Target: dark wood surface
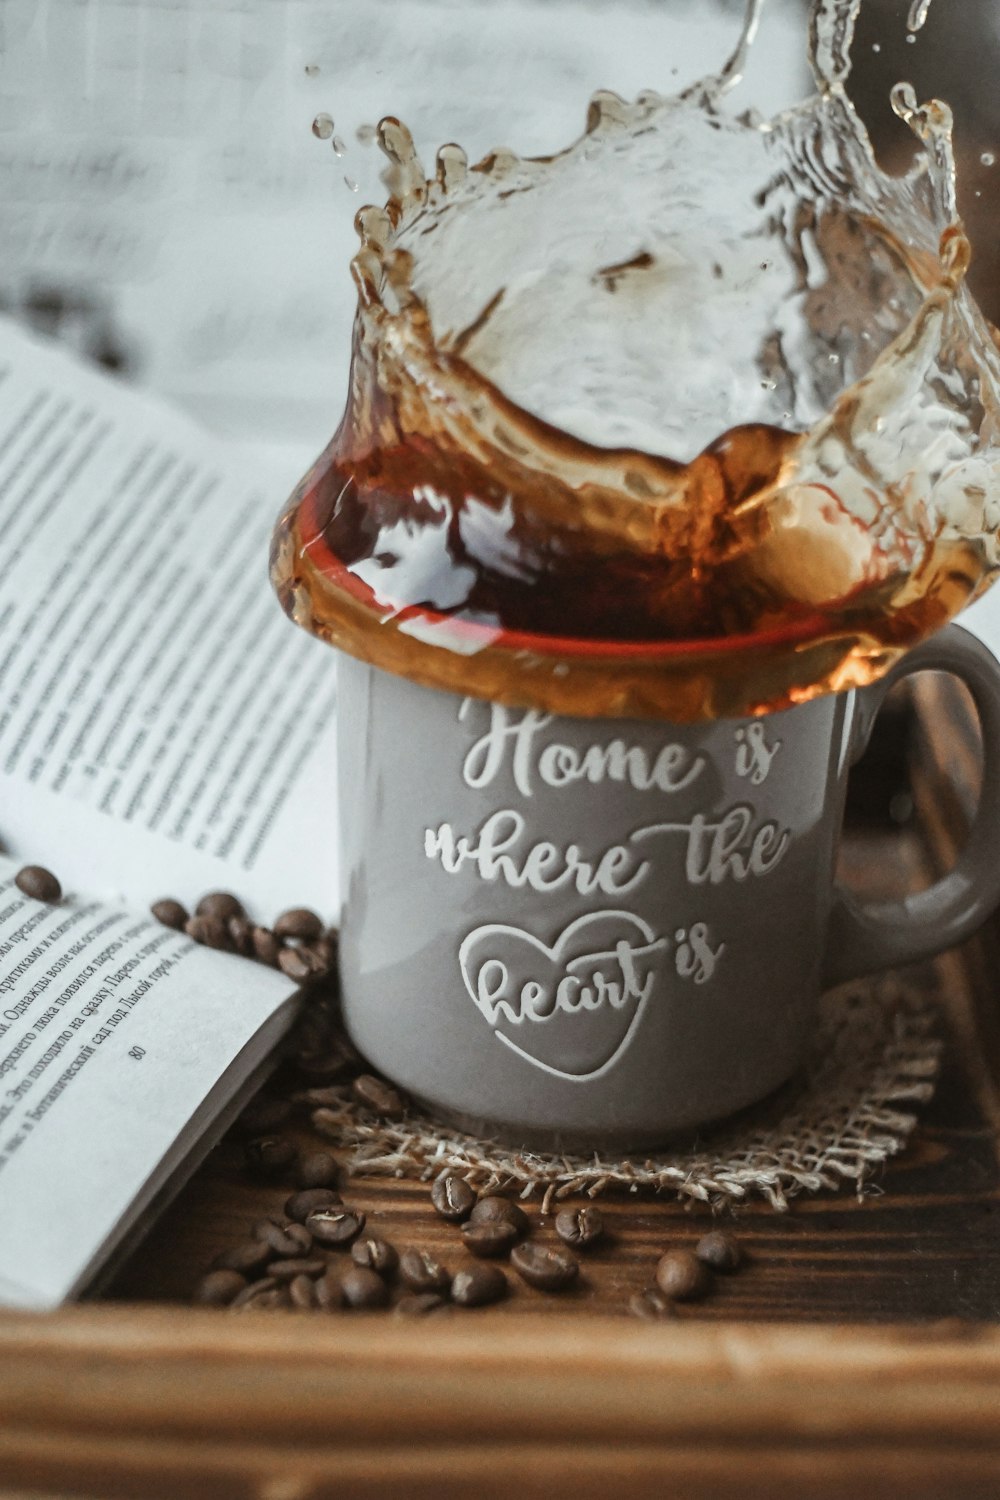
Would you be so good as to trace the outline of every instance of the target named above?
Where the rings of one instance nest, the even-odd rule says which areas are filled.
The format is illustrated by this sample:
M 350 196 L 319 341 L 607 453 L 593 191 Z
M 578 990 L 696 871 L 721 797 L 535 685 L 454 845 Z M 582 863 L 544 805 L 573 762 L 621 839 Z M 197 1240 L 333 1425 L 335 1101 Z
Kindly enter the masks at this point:
M 945 1317 L 1000 1321 L 1000 1048 L 981 942 L 911 972 L 912 981 L 933 987 L 941 1002 L 942 1072 L 933 1103 L 919 1109 L 920 1124 L 909 1147 L 870 1181 L 860 1202 L 849 1184 L 839 1194 L 803 1195 L 781 1214 L 758 1202 L 726 1216 L 747 1250 L 750 1263 L 738 1277 L 720 1278 L 711 1298 L 679 1309 L 683 1320 L 723 1322 L 733 1319 L 841 1322 L 923 1321 Z M 238 1141 L 222 1142 L 119 1275 L 110 1293 L 115 1299 L 185 1301 L 219 1249 L 245 1238 L 255 1217 L 280 1211 L 289 1188 L 263 1186 L 247 1178 Z M 708 1210 L 692 1210 L 672 1201 L 606 1193 L 599 1201 L 610 1227 L 608 1242 L 583 1257 L 584 1275 L 577 1289 L 559 1297 L 532 1291 L 511 1276 L 513 1294 L 495 1315 L 531 1314 L 551 1318 L 609 1313 L 627 1316 L 628 1297 L 650 1283 L 657 1258 L 668 1246 L 692 1244 L 712 1221 Z M 950 853 L 941 827 L 930 828 L 921 807 L 901 827 L 892 821 L 906 777 L 902 759 L 911 719 L 900 709 L 874 747 L 851 800 L 853 815 L 841 862 L 844 880 L 873 896 L 893 894 L 927 882 Z M 457 1230 L 438 1219 L 429 1202 L 429 1186 L 412 1181 L 356 1178 L 343 1193 L 367 1214 L 369 1229 L 400 1246 L 424 1247 L 453 1269 L 465 1260 Z M 539 1242 L 558 1244 L 551 1225 L 529 1204 Z

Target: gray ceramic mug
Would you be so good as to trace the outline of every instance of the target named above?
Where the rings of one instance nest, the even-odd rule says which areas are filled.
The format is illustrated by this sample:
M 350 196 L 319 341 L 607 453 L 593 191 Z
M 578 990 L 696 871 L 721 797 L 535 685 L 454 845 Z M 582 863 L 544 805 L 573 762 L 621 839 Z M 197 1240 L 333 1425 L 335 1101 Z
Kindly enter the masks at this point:
M 876 687 L 823 698 L 764 718 L 693 725 L 559 718 L 425 689 L 350 658 L 341 658 L 339 761 L 344 905 L 341 936 L 343 1002 L 347 1031 L 370 1062 L 434 1111 L 479 1132 L 528 1146 L 637 1150 L 730 1114 L 766 1096 L 803 1061 L 819 993 L 828 985 L 940 952 L 970 934 L 1000 899 L 1000 665 L 973 637 L 953 625 L 912 652 Z M 979 710 L 985 748 L 984 788 L 974 828 L 955 869 L 926 891 L 877 906 L 863 906 L 834 880 L 847 777 L 891 683 L 923 668 L 952 672 L 968 684 Z

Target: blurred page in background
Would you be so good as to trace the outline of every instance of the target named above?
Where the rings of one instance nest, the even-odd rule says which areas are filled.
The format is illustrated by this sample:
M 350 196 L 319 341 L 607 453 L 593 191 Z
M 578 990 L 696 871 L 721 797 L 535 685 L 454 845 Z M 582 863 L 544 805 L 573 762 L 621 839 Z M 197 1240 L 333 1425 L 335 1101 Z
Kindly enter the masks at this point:
M 285 472 L 305 467 L 333 433 L 345 395 L 355 294 L 347 266 L 357 244 L 352 218 L 361 203 L 386 199 L 372 127 L 387 112 L 408 122 L 430 171 L 438 144 L 458 139 L 474 161 L 498 144 L 531 154 L 559 150 L 582 130 L 588 98 L 598 86 L 632 97 L 645 87 L 671 93 L 722 64 L 740 33 L 742 0 L 681 0 L 585 5 L 567 0 L 280 0 L 3 0 L 0 10 L 0 295 L 9 309 L 187 407 L 218 433 L 285 451 Z M 774 0 L 739 98 L 768 111 L 794 101 L 808 91 L 804 0 Z M 334 141 L 314 139 L 309 126 L 319 111 L 335 120 Z

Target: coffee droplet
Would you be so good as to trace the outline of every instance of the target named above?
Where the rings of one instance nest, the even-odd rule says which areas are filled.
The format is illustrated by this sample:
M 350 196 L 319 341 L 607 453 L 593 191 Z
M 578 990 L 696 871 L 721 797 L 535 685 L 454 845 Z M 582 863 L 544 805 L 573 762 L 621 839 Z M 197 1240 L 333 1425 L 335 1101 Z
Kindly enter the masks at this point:
M 343 157 L 346 152 L 346 146 L 342 138 L 338 135 L 334 135 L 331 142 L 333 152 L 339 157 Z
M 359 189 L 359 185 L 357 181 L 348 175 L 344 175 L 344 182 L 345 184 L 351 192 L 357 192 Z
M 312 123 L 312 131 L 315 137 L 322 140 L 329 140 L 334 134 L 334 120 L 328 113 L 322 112 L 316 115 Z
M 981 164 L 986 167 L 991 167 L 995 164 L 996 158 L 995 153 L 991 151 L 985 151 L 981 153 L 980 160 Z

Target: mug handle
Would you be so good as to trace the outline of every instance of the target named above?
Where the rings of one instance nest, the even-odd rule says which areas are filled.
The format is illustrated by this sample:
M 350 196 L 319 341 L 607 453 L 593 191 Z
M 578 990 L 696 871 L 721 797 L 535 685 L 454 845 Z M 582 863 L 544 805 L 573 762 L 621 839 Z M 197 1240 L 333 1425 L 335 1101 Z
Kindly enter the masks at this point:
M 857 707 L 861 716 L 855 732 L 855 759 L 866 744 L 875 718 L 892 684 L 913 673 L 931 669 L 949 672 L 963 680 L 972 693 L 980 724 L 984 751 L 982 786 L 978 807 L 965 844 L 954 867 L 928 889 L 896 900 L 864 902 L 837 883 L 828 926 L 823 978 L 825 988 L 883 969 L 917 961 L 959 944 L 981 924 L 1000 901 L 1000 663 L 984 645 L 958 625 L 951 625 L 906 654 L 877 685 L 859 691 Z

